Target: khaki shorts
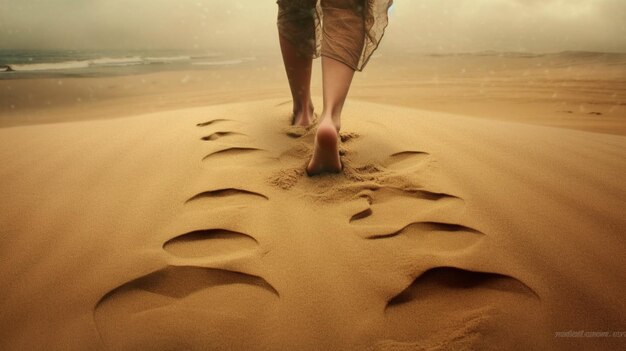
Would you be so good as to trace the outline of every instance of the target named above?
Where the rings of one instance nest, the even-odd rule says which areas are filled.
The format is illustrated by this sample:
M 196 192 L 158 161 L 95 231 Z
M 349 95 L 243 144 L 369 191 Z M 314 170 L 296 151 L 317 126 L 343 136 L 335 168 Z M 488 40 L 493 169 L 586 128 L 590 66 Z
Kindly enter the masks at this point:
M 381 40 L 388 22 L 387 12 L 393 0 L 278 0 L 278 25 L 279 35 L 286 39 L 295 46 L 300 56 L 316 58 L 321 55 L 333 58 L 345 64 L 358 71 L 362 70 L 377 47 Z

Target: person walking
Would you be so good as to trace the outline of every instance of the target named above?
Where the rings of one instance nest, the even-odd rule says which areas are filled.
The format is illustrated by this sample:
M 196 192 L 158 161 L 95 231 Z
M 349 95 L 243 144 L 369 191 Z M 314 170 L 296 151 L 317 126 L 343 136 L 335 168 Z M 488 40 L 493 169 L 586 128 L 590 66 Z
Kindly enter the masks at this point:
M 315 136 L 313 155 L 306 168 L 307 174 L 311 176 L 326 172 L 333 173 L 341 172 L 342 168 L 339 152 L 339 131 L 341 127 L 341 114 L 355 71 L 362 71 L 369 59 L 380 43 L 388 22 L 387 12 L 394 0 L 278 0 L 278 24 L 279 39 L 283 60 L 288 79 L 293 101 L 293 110 L 292 125 L 307 127 L 313 123 L 313 107 L 310 88 L 312 69 L 312 59 L 322 56 L 323 108 Z

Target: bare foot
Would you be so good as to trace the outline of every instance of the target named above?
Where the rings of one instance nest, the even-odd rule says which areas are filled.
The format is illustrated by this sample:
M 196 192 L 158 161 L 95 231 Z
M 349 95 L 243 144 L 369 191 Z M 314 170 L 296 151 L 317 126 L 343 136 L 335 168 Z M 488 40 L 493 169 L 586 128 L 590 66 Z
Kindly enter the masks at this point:
M 339 173 L 342 169 L 342 165 L 340 160 L 338 140 L 338 132 L 332 120 L 328 119 L 325 119 L 319 124 L 315 138 L 313 156 L 308 165 L 306 171 L 309 176 L 320 174 L 325 172 L 334 173 Z
M 292 118 L 292 126 L 296 126 L 307 127 L 312 124 L 313 120 L 314 113 L 314 109 L 312 105 L 310 107 L 299 110 L 294 110 Z

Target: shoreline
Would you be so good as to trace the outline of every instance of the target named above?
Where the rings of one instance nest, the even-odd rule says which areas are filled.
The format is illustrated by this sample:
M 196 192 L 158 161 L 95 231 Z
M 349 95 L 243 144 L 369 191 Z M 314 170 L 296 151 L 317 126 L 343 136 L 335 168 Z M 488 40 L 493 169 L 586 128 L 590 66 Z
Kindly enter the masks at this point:
M 490 55 L 480 55 L 435 57 L 422 55 L 384 55 L 374 58 L 366 70 L 356 75 L 347 102 L 354 100 L 495 119 L 621 135 L 626 135 L 626 124 L 623 119 L 626 114 L 626 55 L 599 59 L 580 54 L 545 55 L 533 58 Z M 154 112 L 227 103 L 279 98 L 289 99 L 290 95 L 281 61 L 276 57 L 261 57 L 256 60 L 235 65 L 196 67 L 190 70 L 172 64 L 167 71 L 147 72 L 129 75 L 86 77 L 63 76 L 0 80 L 0 128 L 17 125 L 122 117 L 144 112 Z M 315 61 L 312 85 L 313 95 L 320 95 L 319 61 Z

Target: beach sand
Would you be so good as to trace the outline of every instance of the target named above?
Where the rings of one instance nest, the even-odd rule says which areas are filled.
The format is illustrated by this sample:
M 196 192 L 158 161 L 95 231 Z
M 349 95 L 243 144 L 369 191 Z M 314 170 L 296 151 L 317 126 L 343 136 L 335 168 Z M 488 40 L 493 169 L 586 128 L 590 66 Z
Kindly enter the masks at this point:
M 462 85 L 451 78 L 438 90 L 398 76 L 386 82 L 377 81 L 378 67 L 360 78 L 344 111 L 341 147 L 344 173 L 307 178 L 303 169 L 311 154 L 313 132 L 289 127 L 290 109 L 283 73 L 251 67 L 229 68 L 220 73 L 170 72 L 139 76 L 87 78 L 0 81 L 2 88 L 23 99 L 15 109 L 3 105 L 5 128 L 0 129 L 1 253 L 0 349 L 14 350 L 179 350 L 617 350 L 626 346 L 626 338 L 611 334 L 626 331 L 626 211 L 626 125 L 624 121 L 624 66 L 605 64 L 601 69 L 619 74 L 586 80 L 577 74 L 567 79 L 589 89 L 561 87 L 567 67 L 552 85 L 573 92 L 559 100 L 544 97 L 545 83 L 521 91 L 515 83 L 524 80 L 511 72 L 507 86 L 495 85 L 481 101 L 472 95 L 481 83 L 478 71 Z M 209 75 L 246 76 L 246 70 L 258 72 L 256 81 L 211 89 Z M 28 104 L 26 92 L 52 96 L 50 105 Z M 197 81 L 175 93 L 165 82 L 178 82 L 181 76 Z M 95 101 L 75 103 L 76 95 L 92 91 Z M 459 57 L 443 58 L 456 68 L 463 69 Z M 158 81 L 151 90 L 141 88 L 141 80 Z M 568 72 L 587 72 L 579 64 Z M 253 88 L 259 82 L 268 82 L 266 89 Z M 543 109 L 544 115 L 522 116 Z M 158 94 L 162 103 L 149 104 Z M 571 113 L 558 112 L 564 105 Z

